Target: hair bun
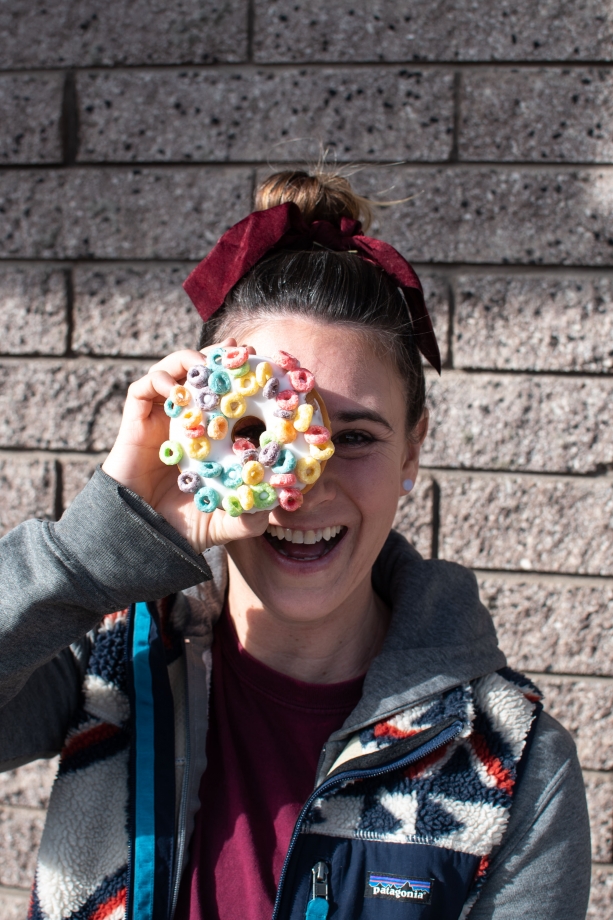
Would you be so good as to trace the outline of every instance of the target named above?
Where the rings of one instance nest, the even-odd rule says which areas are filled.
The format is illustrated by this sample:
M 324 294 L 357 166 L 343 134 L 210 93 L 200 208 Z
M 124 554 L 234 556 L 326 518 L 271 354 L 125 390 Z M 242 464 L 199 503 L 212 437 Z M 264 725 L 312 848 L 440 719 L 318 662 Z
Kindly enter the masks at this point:
M 355 193 L 347 179 L 335 173 L 317 172 L 310 174 L 301 170 L 287 170 L 274 173 L 261 182 L 256 191 L 255 198 L 255 210 L 264 210 L 290 201 L 297 204 L 306 222 L 311 223 L 317 220 L 327 220 L 337 225 L 343 216 L 362 221 L 365 230 L 372 220 L 371 202 Z

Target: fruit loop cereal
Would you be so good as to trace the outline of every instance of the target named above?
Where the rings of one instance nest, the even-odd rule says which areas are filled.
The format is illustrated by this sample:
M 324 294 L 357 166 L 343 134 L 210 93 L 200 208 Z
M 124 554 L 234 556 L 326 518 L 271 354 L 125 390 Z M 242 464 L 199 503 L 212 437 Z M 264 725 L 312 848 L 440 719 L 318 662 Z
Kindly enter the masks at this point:
M 174 386 L 164 405 L 170 424 L 168 438 L 160 448 L 160 458 L 166 465 L 178 465 L 178 488 L 192 496 L 198 510 L 208 514 L 221 507 L 231 516 L 271 509 L 279 505 L 286 511 L 295 511 L 301 507 L 304 493 L 314 485 L 334 451 L 326 409 L 315 387 L 313 375 L 288 353 L 280 352 L 272 358 L 249 355 L 245 347 L 217 347 L 209 354 L 205 363 L 189 368 L 184 386 Z

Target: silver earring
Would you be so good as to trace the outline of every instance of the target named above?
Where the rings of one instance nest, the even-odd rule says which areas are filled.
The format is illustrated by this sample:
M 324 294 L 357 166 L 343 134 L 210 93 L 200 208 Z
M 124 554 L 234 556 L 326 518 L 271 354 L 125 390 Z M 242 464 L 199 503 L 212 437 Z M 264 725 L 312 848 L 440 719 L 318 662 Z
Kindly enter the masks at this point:
M 414 482 L 410 479 L 405 479 L 402 484 L 403 488 L 407 493 L 411 492 L 414 487 Z

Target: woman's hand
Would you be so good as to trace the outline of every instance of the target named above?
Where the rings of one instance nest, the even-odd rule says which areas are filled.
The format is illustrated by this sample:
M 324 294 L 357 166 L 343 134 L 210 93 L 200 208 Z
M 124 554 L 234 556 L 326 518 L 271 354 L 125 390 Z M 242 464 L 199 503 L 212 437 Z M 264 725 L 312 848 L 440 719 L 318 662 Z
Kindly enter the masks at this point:
M 101 468 L 110 476 L 139 495 L 185 537 L 198 553 L 212 546 L 248 537 L 258 536 L 264 532 L 268 523 L 268 513 L 263 511 L 234 518 L 221 509 L 210 513 L 201 513 L 196 507 L 192 495 L 181 492 L 177 486 L 177 467 L 164 465 L 159 457 L 160 446 L 168 438 L 169 420 L 162 407 L 173 386 L 184 382 L 188 368 L 202 362 L 202 353 L 194 350 L 184 350 L 172 354 L 151 367 L 147 375 L 131 384 L 129 388 L 117 440 Z M 232 338 L 220 343 L 224 346 L 234 346 L 238 343 Z M 203 349 L 205 354 L 212 349 Z

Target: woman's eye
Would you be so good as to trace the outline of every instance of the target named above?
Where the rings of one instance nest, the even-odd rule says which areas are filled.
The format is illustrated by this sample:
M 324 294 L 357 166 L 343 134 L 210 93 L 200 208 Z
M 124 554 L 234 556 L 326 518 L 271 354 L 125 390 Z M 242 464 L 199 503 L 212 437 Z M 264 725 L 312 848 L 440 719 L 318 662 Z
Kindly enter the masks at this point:
M 337 449 L 342 447 L 353 448 L 365 447 L 373 443 L 375 439 L 368 433 L 361 431 L 344 431 L 334 436 L 332 440 Z

